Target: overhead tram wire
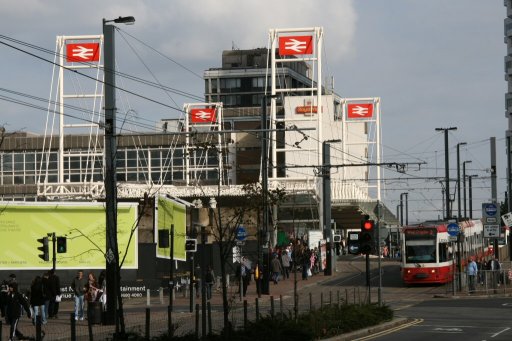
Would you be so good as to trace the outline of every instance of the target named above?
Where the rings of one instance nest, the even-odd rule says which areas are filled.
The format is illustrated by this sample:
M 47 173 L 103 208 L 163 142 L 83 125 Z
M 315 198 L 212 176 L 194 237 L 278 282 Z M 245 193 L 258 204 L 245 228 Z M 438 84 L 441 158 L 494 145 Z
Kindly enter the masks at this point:
M 0 41 L 0 44 L 4 45 L 11 48 L 35 58 L 43 61 L 47 63 L 55 65 L 61 67 L 65 70 L 82 76 L 101 83 L 106 84 L 104 81 L 97 79 L 93 77 L 72 69 L 60 64 L 44 58 L 33 53 L 29 52 L 7 43 Z M 179 112 L 183 112 L 183 110 L 181 109 L 167 104 L 136 93 L 136 92 L 126 89 L 115 86 L 115 88 L 123 92 L 130 94 L 134 96 L 165 107 L 175 110 Z M 128 78 L 129 79 L 136 80 L 141 83 L 146 84 L 151 84 L 150 82 L 140 79 L 136 77 L 121 73 L 117 73 L 122 77 Z

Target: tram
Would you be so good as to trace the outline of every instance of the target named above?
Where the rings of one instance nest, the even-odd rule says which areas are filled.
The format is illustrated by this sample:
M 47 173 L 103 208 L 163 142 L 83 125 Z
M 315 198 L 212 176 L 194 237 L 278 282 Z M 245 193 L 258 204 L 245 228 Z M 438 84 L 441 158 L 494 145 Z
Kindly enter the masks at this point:
M 401 273 L 404 284 L 408 285 L 415 284 L 442 284 L 452 281 L 457 270 L 457 244 L 459 244 L 461 265 L 465 264 L 471 255 L 477 259 L 488 256 L 492 250 L 484 244 L 483 231 L 483 226 L 480 220 L 468 220 L 459 223 L 460 229 L 459 243 L 450 240 L 447 227 L 449 223 L 425 223 L 413 226 L 404 226 L 401 231 Z

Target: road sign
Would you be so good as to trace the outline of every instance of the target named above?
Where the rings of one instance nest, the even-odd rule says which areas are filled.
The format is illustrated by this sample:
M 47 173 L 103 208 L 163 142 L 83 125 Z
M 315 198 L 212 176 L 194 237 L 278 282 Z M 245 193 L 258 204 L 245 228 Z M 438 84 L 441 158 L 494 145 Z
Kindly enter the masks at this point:
M 506 226 L 511 227 L 512 225 L 512 213 L 510 212 L 505 214 L 502 217 L 502 219 Z
M 236 239 L 239 241 L 244 241 L 246 239 L 247 235 L 247 233 L 244 227 L 243 226 L 239 226 L 236 231 Z
M 500 226 L 498 225 L 484 225 L 484 238 L 499 238 L 500 236 Z
M 447 227 L 447 231 L 449 235 L 450 236 L 455 237 L 459 234 L 460 230 L 460 228 L 458 224 L 454 223 L 449 223 Z
M 482 208 L 483 216 L 486 217 L 494 217 L 498 211 L 497 205 L 493 203 L 482 203 Z
M 237 263 L 241 262 L 241 252 L 240 247 L 236 246 L 235 245 L 232 249 L 233 257 L 233 263 Z

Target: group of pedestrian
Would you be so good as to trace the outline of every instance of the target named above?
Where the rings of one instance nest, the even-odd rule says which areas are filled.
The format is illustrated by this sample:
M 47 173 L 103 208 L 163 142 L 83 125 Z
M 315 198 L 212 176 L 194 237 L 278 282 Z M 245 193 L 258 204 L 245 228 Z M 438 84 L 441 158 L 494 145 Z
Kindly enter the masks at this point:
M 75 320 L 84 320 L 85 316 L 85 302 L 88 302 L 88 307 L 93 302 L 101 302 L 104 310 L 106 302 L 106 280 L 105 271 L 101 272 L 98 281 L 96 277 L 91 271 L 85 279 L 83 270 L 78 270 L 76 275 L 71 284 L 71 288 L 74 295 L 74 312 Z
M 497 287 L 500 283 L 501 279 L 501 265 L 497 257 L 490 258 L 486 264 L 485 261 L 482 257 L 476 261 L 474 257 L 470 257 L 468 263 L 466 270 L 468 278 L 468 287 L 470 295 L 476 291 L 476 282 L 483 286 L 487 278 L 489 281 L 490 287 L 496 291 Z M 485 275 L 487 272 L 487 276 Z

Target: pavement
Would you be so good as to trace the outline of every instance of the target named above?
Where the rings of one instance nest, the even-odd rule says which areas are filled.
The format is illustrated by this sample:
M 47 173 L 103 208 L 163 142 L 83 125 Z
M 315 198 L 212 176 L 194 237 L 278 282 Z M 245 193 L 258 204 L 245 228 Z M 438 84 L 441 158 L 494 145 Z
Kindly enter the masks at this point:
M 288 279 L 281 280 L 278 284 L 270 283 L 270 294 L 258 297 L 255 282 L 251 281 L 244 299 L 250 305 L 257 301 L 262 310 L 260 313 L 265 313 L 264 309 L 273 306 L 274 301 L 283 307 L 283 302 L 287 302 L 288 306 L 293 305 L 293 293 L 296 282 L 298 293 L 303 295 L 301 299 L 304 306 L 308 304 L 305 292 L 309 297 L 309 306 L 311 302 L 311 292 L 318 292 L 315 287 L 324 282 L 332 280 L 342 274 L 336 271 L 330 276 L 325 276 L 322 272 L 303 280 L 301 278 L 301 273 L 297 273 L 295 282 L 293 272 Z M 136 330 L 143 335 L 145 331 L 145 322 L 147 318 L 151 318 L 151 335 L 155 336 L 162 332 L 167 330 L 167 308 L 170 300 L 167 295 L 163 295 L 164 290 L 156 292 L 150 292 L 149 296 L 142 298 L 123 298 L 124 314 L 127 330 Z M 112 337 L 114 326 L 106 326 L 97 324 L 89 325 L 88 321 L 71 321 L 73 309 L 73 302 L 69 300 L 61 302 L 58 318 L 49 320 L 47 324 L 42 326 L 45 336 L 43 340 L 71 340 L 71 323 L 75 323 L 76 340 L 105 340 Z M 187 328 L 194 328 L 194 323 L 200 314 L 190 313 L 190 298 L 187 291 L 176 292 L 173 304 L 173 322 L 179 321 L 183 326 L 187 325 Z M 243 311 L 237 287 L 233 284 L 228 291 L 228 297 L 231 307 L 239 308 L 242 315 Z M 35 328 L 26 316 L 21 318 L 19 326 L 20 331 L 25 335 L 36 336 Z M 215 290 L 210 301 L 213 310 L 218 311 L 222 310 L 222 296 L 220 291 Z M 410 322 L 406 319 L 396 319 L 384 328 Z M 212 321 L 212 325 L 216 331 L 222 326 L 222 317 Z M 2 340 L 7 340 L 9 326 L 4 323 L 2 330 Z M 365 329 L 356 335 L 368 335 L 372 329 Z M 194 298 L 194 306 L 201 303 L 201 297 Z M 328 301 L 327 294 L 322 294 L 323 303 Z M 351 340 L 346 333 L 344 338 L 331 340 Z M 243 324 L 243 319 L 239 318 L 237 325 Z M 92 339 L 89 335 L 93 335 Z

